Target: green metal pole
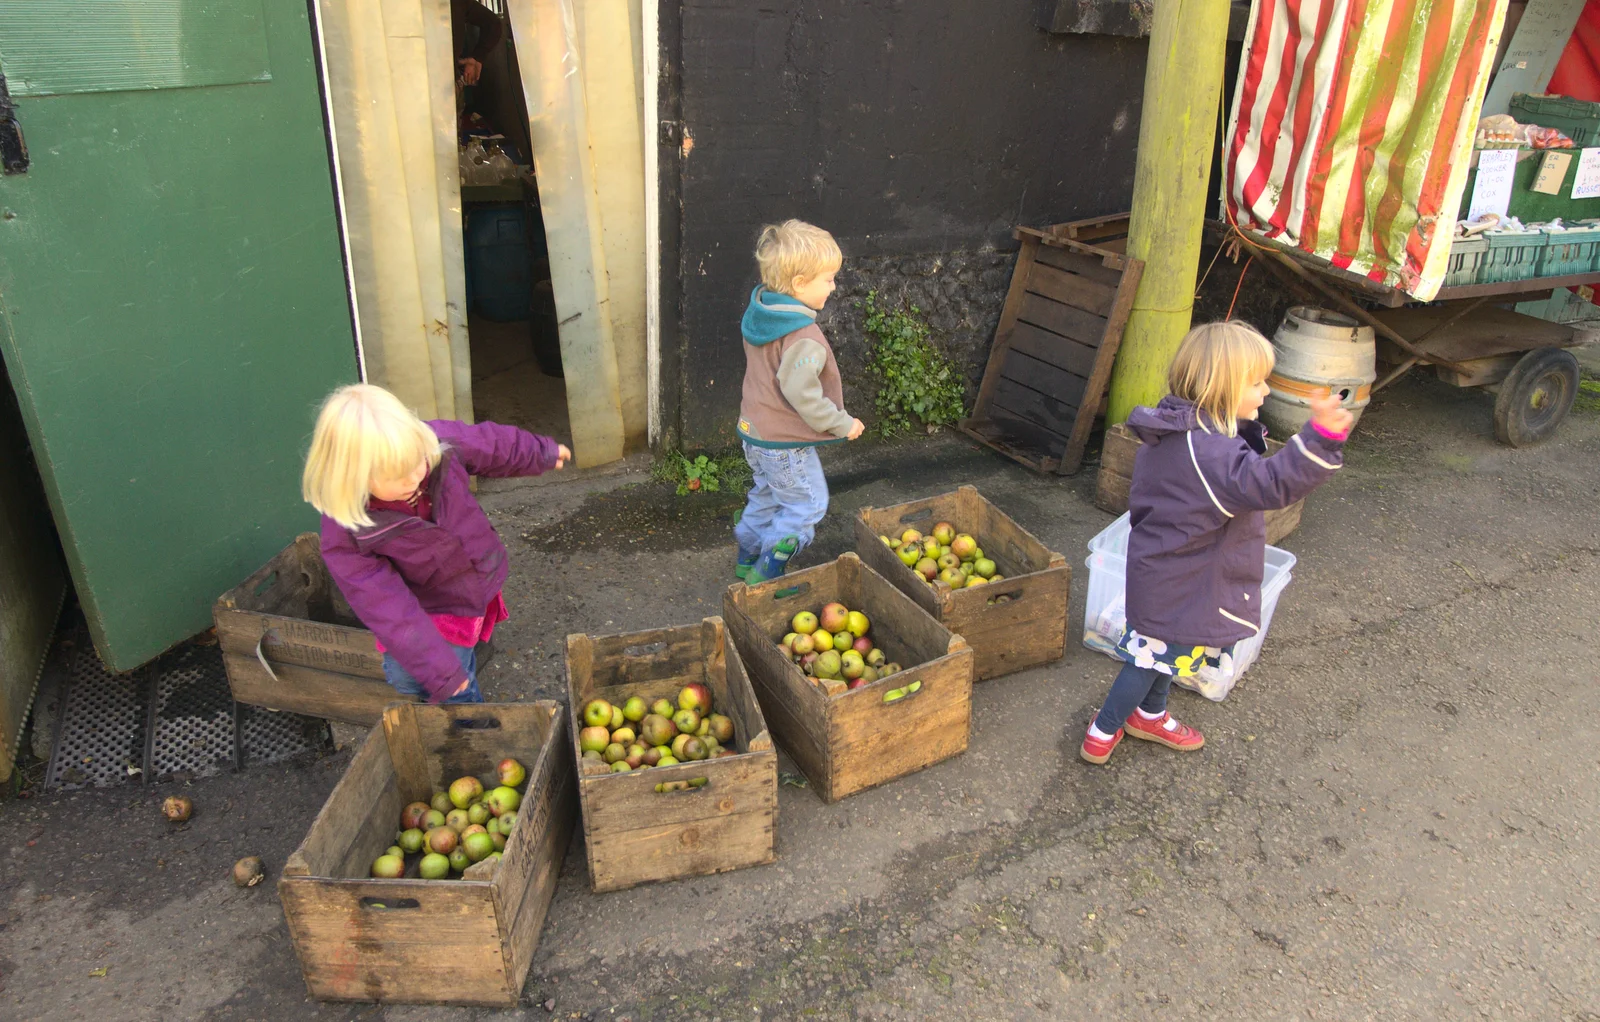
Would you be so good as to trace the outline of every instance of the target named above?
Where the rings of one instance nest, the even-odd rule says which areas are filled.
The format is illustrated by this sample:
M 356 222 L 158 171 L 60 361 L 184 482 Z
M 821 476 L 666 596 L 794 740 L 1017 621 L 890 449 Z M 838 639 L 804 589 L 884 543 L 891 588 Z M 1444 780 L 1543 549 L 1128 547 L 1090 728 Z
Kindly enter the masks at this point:
M 1113 371 L 1107 424 L 1121 423 L 1137 405 L 1154 404 L 1164 395 L 1166 371 L 1182 337 L 1189 328 L 1221 89 L 1229 13 L 1229 0 L 1157 0 L 1150 39 L 1127 254 L 1145 260 L 1145 269 Z

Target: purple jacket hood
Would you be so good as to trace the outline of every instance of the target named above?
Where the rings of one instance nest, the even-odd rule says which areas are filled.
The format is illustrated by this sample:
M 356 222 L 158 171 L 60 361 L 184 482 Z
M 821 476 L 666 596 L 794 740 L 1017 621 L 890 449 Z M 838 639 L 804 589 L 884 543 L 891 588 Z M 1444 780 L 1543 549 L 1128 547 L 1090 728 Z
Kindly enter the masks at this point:
M 1240 421 L 1236 436 L 1231 438 L 1197 413 L 1193 403 L 1169 394 L 1155 408 L 1137 407 L 1126 423 L 1142 443 L 1136 455 L 1129 504 L 1131 527 L 1128 548 L 1126 598 L 1128 625 L 1144 635 L 1178 645 L 1223 647 L 1258 633 L 1261 623 L 1260 590 L 1264 569 L 1265 531 L 1263 512 L 1292 505 L 1328 479 L 1342 466 L 1342 441 L 1323 437 L 1310 423 L 1277 454 L 1266 458 L 1265 429 L 1257 420 Z
M 389 510 L 372 513 L 374 525 L 351 531 L 324 515 L 321 530 L 321 550 L 331 574 L 356 614 L 393 656 L 428 691 L 430 702 L 440 702 L 467 680 L 461 665 L 429 615 L 480 616 L 504 585 L 509 569 L 506 547 L 470 490 L 470 476 L 499 477 L 537 475 L 554 467 L 558 447 L 553 439 L 495 423 L 471 425 L 451 420 L 429 421 L 445 449 L 438 466 L 428 477 L 433 522 Z

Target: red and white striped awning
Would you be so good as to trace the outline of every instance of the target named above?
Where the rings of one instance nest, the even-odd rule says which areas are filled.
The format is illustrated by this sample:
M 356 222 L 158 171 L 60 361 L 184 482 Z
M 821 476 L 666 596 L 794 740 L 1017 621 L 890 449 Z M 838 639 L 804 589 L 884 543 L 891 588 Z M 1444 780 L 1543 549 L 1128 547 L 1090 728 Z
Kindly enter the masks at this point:
M 1507 0 L 1254 0 L 1228 131 L 1223 171 L 1223 200 L 1228 218 L 1242 228 L 1429 301 L 1444 278 L 1455 218 L 1466 182 L 1474 134 L 1504 18 Z

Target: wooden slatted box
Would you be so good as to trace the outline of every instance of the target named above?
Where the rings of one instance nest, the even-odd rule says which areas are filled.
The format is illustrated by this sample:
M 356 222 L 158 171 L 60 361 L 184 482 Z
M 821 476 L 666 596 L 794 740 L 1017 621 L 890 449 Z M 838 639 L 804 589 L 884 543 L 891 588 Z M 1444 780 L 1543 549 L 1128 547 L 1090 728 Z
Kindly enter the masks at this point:
M 1022 245 L 972 415 L 960 427 L 975 439 L 1041 472 L 1070 473 L 1077 470 L 1107 388 L 1115 357 L 1143 270 L 1143 263 L 1117 250 L 1123 243 L 1098 237 L 1105 231 L 1083 229 L 1085 224 L 1112 224 L 1120 218 L 1054 226 L 1047 231 L 1019 228 L 1013 233 Z M 1093 235 L 1095 244 L 1078 238 Z
M 964 637 L 973 650 L 975 679 L 981 681 L 1060 659 L 1065 649 L 1071 569 L 1064 555 L 1054 552 L 969 485 L 952 492 L 882 508 L 861 508 L 855 522 L 857 552 L 864 561 L 955 633 Z M 896 540 L 909 527 L 927 534 L 940 520 L 952 523 L 958 531 L 975 536 L 985 555 L 996 562 L 1004 581 L 955 591 L 938 579 L 930 586 L 877 537 L 887 535 Z
M 518 1002 L 572 833 L 577 800 L 563 708 L 552 700 L 524 704 L 392 705 L 358 751 L 300 845 L 287 862 L 277 889 L 310 995 L 325 1000 L 432 1003 L 510 1007 Z M 499 863 L 479 862 L 461 880 L 372 879 L 370 866 L 394 840 L 401 809 L 467 774 L 489 779 L 500 758 L 512 755 L 526 766 L 529 778 L 518 819 Z
M 1117 424 L 1106 431 L 1097 480 L 1096 507 L 1118 516 L 1128 510 L 1129 496 L 1135 456 L 1142 443 L 1125 424 Z M 1266 543 L 1276 545 L 1295 530 L 1300 523 L 1305 502 L 1303 498 L 1289 507 L 1265 513 Z M 1284 447 L 1283 443 L 1269 438 L 1267 442 L 1268 456 L 1273 455 Z
M 214 620 L 234 700 L 242 703 L 369 726 L 377 724 L 387 704 L 404 700 L 384 679 L 381 654 L 376 651 L 373 634 L 361 625 L 331 577 L 320 555 L 320 540 L 315 533 L 305 533 L 239 586 L 221 596 L 214 606 Z
M 700 681 L 712 691 L 713 710 L 734 720 L 734 756 L 618 774 L 578 777 L 591 886 L 595 892 L 616 891 L 647 882 L 710 874 L 773 862 L 777 798 L 777 754 L 743 664 L 720 617 L 711 617 L 696 625 L 608 636 L 568 635 L 567 668 L 572 754 L 582 760 L 577 741 L 583 707 L 597 696 L 619 706 L 632 696 L 675 701 L 683 685 Z M 704 786 L 681 791 L 657 792 L 659 783 L 705 778 Z
M 723 615 L 774 734 L 825 801 L 832 802 L 940 762 L 966 750 L 970 727 L 973 654 L 963 637 L 955 635 L 851 552 L 832 562 L 792 573 L 754 587 L 736 584 L 725 593 Z M 871 622 L 870 636 L 903 671 L 841 695 L 829 696 L 812 682 L 778 647 L 794 614 L 836 601 L 866 614 Z M 919 682 L 917 692 L 885 703 L 885 695 Z

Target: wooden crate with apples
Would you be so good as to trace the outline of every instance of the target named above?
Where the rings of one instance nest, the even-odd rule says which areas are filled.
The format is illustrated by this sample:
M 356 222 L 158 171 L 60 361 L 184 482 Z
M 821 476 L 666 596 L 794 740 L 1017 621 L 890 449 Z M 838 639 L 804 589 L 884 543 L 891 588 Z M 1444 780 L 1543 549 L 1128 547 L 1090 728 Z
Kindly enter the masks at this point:
M 572 833 L 576 800 L 564 709 L 552 700 L 523 704 L 391 705 L 357 752 L 300 845 L 286 863 L 277 889 L 309 993 L 323 1000 L 452 1004 L 509 1007 L 518 1003 Z M 459 881 L 371 877 L 373 863 L 395 840 L 401 809 L 464 776 L 484 776 L 507 756 L 524 764 L 528 779 L 517 822 L 499 861 L 485 860 L 470 867 Z
M 973 654 L 964 638 L 957 636 L 853 553 L 846 553 L 834 562 L 796 571 L 757 586 L 733 585 L 724 595 L 724 618 L 773 732 L 824 800 L 830 802 L 943 761 L 966 750 L 970 727 Z M 853 688 L 824 684 L 806 674 L 781 645 L 799 612 L 813 613 L 835 602 L 865 615 L 869 624 L 863 633 L 902 670 Z
M 950 630 L 966 639 L 974 654 L 975 680 L 985 680 L 1060 659 L 1065 649 L 1071 569 L 1064 555 L 1051 550 L 969 485 L 952 492 L 882 508 L 862 507 L 855 520 L 857 547 L 861 558 Z M 993 562 L 993 581 L 961 586 L 960 579 L 936 576 L 929 582 L 914 567 L 928 551 L 922 549 L 911 565 L 901 555 L 902 537 L 915 530 L 925 541 L 941 524 L 975 539 L 985 558 Z
M 776 753 L 753 688 L 721 618 L 711 616 L 699 624 L 616 635 L 568 635 L 567 674 L 572 733 L 591 885 L 595 892 L 617 891 L 647 882 L 710 874 L 773 862 L 777 798 Z M 677 717 L 693 738 L 701 721 L 725 755 L 708 754 L 703 735 L 698 749 L 677 738 L 679 724 L 672 724 L 673 744 L 688 747 L 680 763 L 643 768 L 624 757 L 629 770 L 612 773 L 614 765 L 585 755 L 586 728 L 614 732 L 626 726 L 636 739 L 652 705 L 661 699 L 674 704 L 674 713 L 697 713 L 693 722 Z M 616 727 L 586 721 L 585 713 L 599 712 L 598 701 L 626 715 Z M 689 700 L 681 698 L 690 686 L 703 686 L 710 698 L 709 715 L 681 705 L 690 700 L 703 707 L 705 692 Z M 711 735 L 720 726 L 726 742 Z

